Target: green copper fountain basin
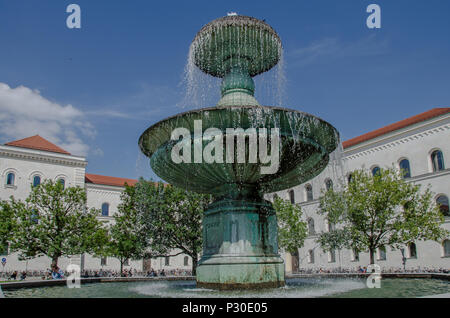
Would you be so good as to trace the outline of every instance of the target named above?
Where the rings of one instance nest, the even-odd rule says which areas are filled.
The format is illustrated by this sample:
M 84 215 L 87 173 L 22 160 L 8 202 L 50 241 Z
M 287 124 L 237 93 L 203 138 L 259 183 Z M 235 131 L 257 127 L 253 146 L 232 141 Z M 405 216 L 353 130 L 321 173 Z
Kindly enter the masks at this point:
M 226 16 L 215 20 L 204 26 L 198 33 L 194 39 L 191 46 L 194 62 L 202 71 L 216 77 L 223 77 L 230 69 L 233 65 L 240 64 L 248 69 L 249 75 L 253 77 L 270 69 L 277 64 L 280 58 L 282 48 L 280 39 L 278 35 L 271 26 L 263 21 L 247 16 Z
M 263 193 L 279 191 L 303 183 L 319 174 L 326 166 L 329 160 L 329 154 L 337 147 L 339 139 L 338 133 L 332 125 L 312 115 L 297 111 L 283 108 L 263 106 L 241 106 L 237 107 L 219 107 L 205 108 L 182 113 L 159 122 L 147 129 L 141 136 L 139 140 L 140 149 L 150 158 L 150 164 L 155 173 L 167 182 L 192 191 L 212 194 L 218 197 L 226 196 L 235 198 L 242 197 L 252 197 L 256 194 L 246 192 L 258 192 L 260 198 Z M 225 144 L 226 128 L 268 128 L 279 128 L 281 139 L 278 171 L 273 174 L 262 174 L 260 169 L 263 164 L 259 162 L 250 164 L 247 156 L 245 163 L 227 163 L 224 156 L 223 163 L 193 163 L 174 163 L 171 157 L 172 148 L 178 141 L 171 140 L 171 134 L 174 129 L 182 127 L 188 129 L 194 140 L 194 124 L 196 120 L 201 120 L 203 133 L 206 129 L 213 127 L 217 128 L 223 132 L 223 138 Z M 204 147 L 209 141 L 202 140 Z

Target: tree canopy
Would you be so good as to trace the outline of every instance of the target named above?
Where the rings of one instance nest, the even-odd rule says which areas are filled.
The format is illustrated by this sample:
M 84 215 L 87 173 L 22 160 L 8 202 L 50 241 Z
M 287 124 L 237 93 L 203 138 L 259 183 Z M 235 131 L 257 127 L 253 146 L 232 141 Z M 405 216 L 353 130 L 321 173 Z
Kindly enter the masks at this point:
M 146 235 L 143 224 L 139 222 L 136 208 L 135 193 L 135 187 L 131 186 L 125 185 L 125 189 L 121 196 L 121 202 L 118 207 L 118 212 L 114 216 L 114 221 L 109 228 L 109 239 L 106 251 L 106 255 L 109 255 L 118 258 L 120 263 L 120 273 L 122 274 L 124 264 L 127 259 L 139 259 L 145 256 L 147 246 L 146 243 Z
M 277 197 L 274 201 L 273 206 L 276 212 L 278 225 L 278 241 L 279 247 L 292 254 L 298 253 L 298 249 L 302 247 L 307 236 L 307 224 L 302 219 L 302 211 L 301 206 L 290 202 Z
M 170 185 L 166 185 L 145 180 L 141 178 L 135 186 L 135 203 L 139 221 L 143 224 L 147 237 L 147 243 L 150 253 L 155 256 L 174 256 L 183 253 L 192 257 L 192 268 L 194 275 L 197 266 L 198 256 L 202 247 L 202 224 L 203 212 L 212 200 L 211 196 L 192 192 Z M 180 250 L 179 253 L 170 255 L 170 252 L 176 249 Z
M 80 187 L 64 187 L 61 183 L 47 180 L 41 184 L 33 187 L 26 201 L 17 200 L 12 197 L 10 201 L 4 204 L 13 212 L 15 221 L 10 246 L 13 251 L 17 251 L 22 259 L 32 258 L 45 255 L 52 259 L 52 266 L 57 266 L 59 257 L 64 256 L 69 256 L 84 253 L 101 254 L 107 241 L 107 230 L 97 218 L 99 211 L 95 209 L 88 209 L 86 205 L 86 191 Z
M 394 169 L 380 169 L 374 176 L 364 170 L 357 170 L 352 173 L 352 181 L 340 192 L 329 189 L 320 200 L 320 208 L 319 213 L 325 216 L 330 223 L 338 225 L 336 229 L 321 234 L 317 240 L 324 250 L 346 247 L 361 252 L 369 251 L 370 256 L 370 263 L 374 264 L 374 254 L 377 248 L 389 246 L 395 249 L 418 240 L 428 240 L 441 241 L 450 233 L 441 227 L 444 220 L 443 216 L 433 200 L 433 194 L 428 187 L 423 192 L 420 186 L 404 180 L 399 172 Z

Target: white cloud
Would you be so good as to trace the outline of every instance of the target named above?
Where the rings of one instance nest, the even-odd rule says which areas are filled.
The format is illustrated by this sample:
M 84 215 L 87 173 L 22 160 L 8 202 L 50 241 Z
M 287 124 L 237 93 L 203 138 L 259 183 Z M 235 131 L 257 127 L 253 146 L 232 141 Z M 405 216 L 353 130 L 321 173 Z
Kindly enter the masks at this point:
M 316 41 L 305 47 L 292 50 L 288 55 L 290 58 L 289 66 L 304 66 L 320 62 L 354 57 L 369 56 L 375 56 L 387 53 L 389 46 L 387 39 L 380 39 L 374 35 L 371 35 L 350 43 L 346 43 L 336 38 L 326 38 Z
M 10 141 L 31 136 L 38 134 L 75 155 L 79 155 L 86 156 L 89 150 L 89 146 L 84 142 L 81 136 L 93 138 L 96 132 L 92 125 L 86 121 L 83 112 L 71 105 L 61 105 L 51 101 L 42 96 L 40 91 L 31 89 L 24 86 L 20 86 L 13 88 L 6 84 L 0 82 L 0 135 Z

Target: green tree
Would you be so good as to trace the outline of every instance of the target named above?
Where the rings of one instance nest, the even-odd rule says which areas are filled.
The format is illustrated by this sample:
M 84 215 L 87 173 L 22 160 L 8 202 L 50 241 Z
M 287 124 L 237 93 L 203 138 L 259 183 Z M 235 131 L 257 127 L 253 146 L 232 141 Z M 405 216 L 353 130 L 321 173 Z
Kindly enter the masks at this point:
M 13 237 L 14 229 L 15 225 L 14 212 L 11 206 L 8 202 L 4 200 L 0 200 L 0 252 L 7 248 Z
M 342 192 L 336 192 L 332 190 L 327 191 L 321 199 L 319 213 L 324 215 L 331 224 L 339 225 L 339 228 L 321 234 L 317 241 L 324 250 L 344 247 L 358 251 L 364 252 L 368 251 L 370 256 L 370 263 L 374 265 L 374 254 L 377 248 L 389 246 L 393 249 L 397 249 L 406 244 L 419 240 L 428 240 L 441 241 L 450 233 L 442 228 L 443 216 L 433 200 L 433 195 L 429 188 L 421 192 L 421 187 L 410 182 L 406 182 L 398 172 L 393 169 L 381 169 L 375 176 L 364 170 L 358 170 L 352 173 L 352 179 Z
M 128 186 L 126 183 L 124 192 L 121 195 L 121 202 L 118 207 L 118 211 L 114 216 L 114 222 L 109 228 L 109 238 L 108 247 L 106 251 L 106 255 L 116 257 L 120 263 L 120 272 L 122 276 L 123 266 L 127 259 L 139 259 L 145 256 L 146 244 L 144 228 L 143 224 L 139 222 L 136 207 L 135 195 L 136 191 L 134 186 Z
M 307 236 L 307 224 L 302 219 L 302 210 L 299 204 L 293 204 L 289 201 L 278 198 L 274 200 L 273 206 L 276 212 L 278 225 L 278 241 L 279 247 L 292 254 L 298 253 L 298 249 L 302 247 Z
M 70 187 L 64 188 L 61 183 L 47 180 L 40 185 L 33 187 L 26 201 L 16 200 L 12 197 L 8 204 L 14 213 L 15 223 L 11 245 L 11 250 L 20 252 L 20 258 L 27 259 L 45 255 L 52 259 L 51 266 L 57 266 L 59 257 L 84 253 L 101 254 L 107 241 L 107 230 L 97 218 L 99 211 L 95 209 L 88 209 L 86 205 L 86 191 L 80 187 Z
M 139 220 L 144 224 L 145 231 L 147 234 L 147 243 L 152 256 L 175 256 L 183 253 L 189 255 L 192 259 L 192 270 L 194 276 L 195 274 L 198 261 L 198 255 L 202 247 L 202 225 L 203 212 L 211 202 L 212 196 L 192 192 L 169 185 L 147 181 L 141 178 L 135 186 L 135 194 L 136 206 Z M 180 249 L 179 253 L 169 255 L 172 249 Z

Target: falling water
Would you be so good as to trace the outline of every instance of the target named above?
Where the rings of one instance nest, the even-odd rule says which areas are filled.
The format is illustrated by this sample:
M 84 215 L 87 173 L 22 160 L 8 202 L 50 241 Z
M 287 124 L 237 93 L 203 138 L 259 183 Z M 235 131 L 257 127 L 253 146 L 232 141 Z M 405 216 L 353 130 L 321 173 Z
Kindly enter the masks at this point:
M 255 37 L 259 37 L 258 41 L 251 37 L 251 30 L 253 21 L 249 21 L 248 24 L 237 30 L 237 54 L 230 56 L 229 61 L 217 60 L 211 62 L 208 57 L 210 47 L 205 42 L 216 48 L 218 41 L 223 41 L 224 38 L 231 37 L 231 28 L 227 28 L 225 24 L 217 23 L 213 26 L 208 27 L 197 35 L 196 39 L 192 42 L 190 46 L 184 71 L 180 85 L 185 91 L 184 97 L 178 104 L 179 107 L 186 109 L 200 108 L 215 105 L 220 98 L 220 89 L 221 79 L 207 74 L 196 66 L 195 61 L 200 59 L 199 56 L 205 59 L 204 67 L 211 67 L 211 64 L 219 64 L 218 69 L 222 71 L 234 63 L 240 64 L 245 58 L 241 59 L 240 55 L 245 56 L 253 43 L 260 43 L 261 46 L 258 51 L 259 55 L 259 60 L 262 61 L 268 53 L 262 47 L 262 43 L 269 40 L 267 32 L 263 32 L 261 28 L 258 28 Z M 277 43 L 279 60 L 277 65 L 270 70 L 255 77 L 256 95 L 261 105 L 269 105 L 282 106 L 285 99 L 285 85 L 286 81 L 284 56 L 281 44 Z M 221 54 L 223 57 L 225 45 L 219 45 L 222 50 Z
M 185 93 L 184 98 L 176 105 L 186 110 L 200 108 L 214 105 L 220 97 L 219 93 L 220 91 L 220 79 L 216 78 L 201 71 L 194 63 L 193 45 L 191 45 L 188 55 L 181 82 L 179 86 L 184 87 Z

